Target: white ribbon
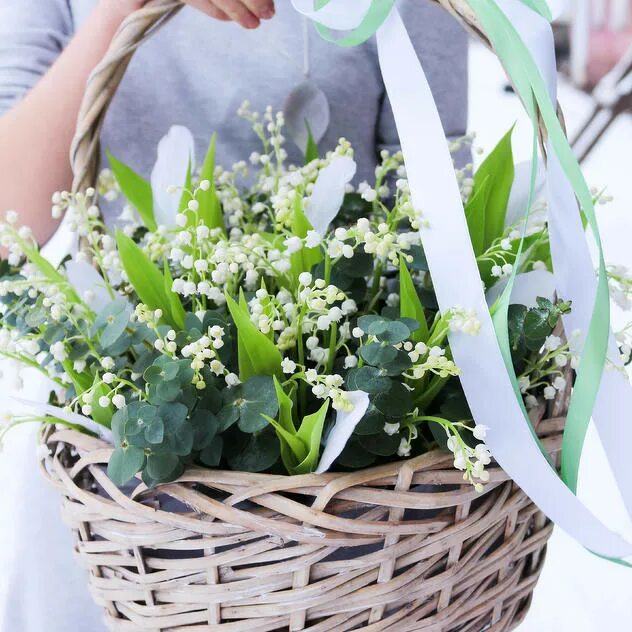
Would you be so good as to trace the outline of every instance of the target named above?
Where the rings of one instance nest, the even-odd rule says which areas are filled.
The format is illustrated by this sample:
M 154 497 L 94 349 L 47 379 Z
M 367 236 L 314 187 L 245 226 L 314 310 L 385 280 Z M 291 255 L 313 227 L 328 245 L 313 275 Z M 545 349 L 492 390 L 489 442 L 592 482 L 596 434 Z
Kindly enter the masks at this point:
M 415 206 L 424 211 L 428 226 L 422 230 L 422 239 L 440 308 L 444 313 L 456 305 L 463 305 L 476 311 L 481 323 L 480 334 L 474 338 L 458 332 L 450 335 L 450 344 L 456 364 L 462 369 L 461 381 L 476 422 L 489 428 L 486 442 L 497 460 L 506 471 L 550 518 L 587 548 L 605 557 L 620 558 L 632 556 L 632 544 L 605 527 L 564 484 L 543 455 L 528 426 L 516 397 L 501 354 L 481 284 L 475 257 L 472 248 L 459 189 L 438 111 L 426 78 L 399 13 L 395 9 L 377 33 L 379 59 L 386 88 L 393 110 L 406 163 L 409 182 Z M 319 22 L 321 14 L 310 10 L 303 12 Z M 304 0 L 293 0 L 295 8 L 306 7 Z M 343 2 L 334 0 L 328 7 L 338 4 L 342 11 Z M 341 28 L 333 20 L 327 26 Z

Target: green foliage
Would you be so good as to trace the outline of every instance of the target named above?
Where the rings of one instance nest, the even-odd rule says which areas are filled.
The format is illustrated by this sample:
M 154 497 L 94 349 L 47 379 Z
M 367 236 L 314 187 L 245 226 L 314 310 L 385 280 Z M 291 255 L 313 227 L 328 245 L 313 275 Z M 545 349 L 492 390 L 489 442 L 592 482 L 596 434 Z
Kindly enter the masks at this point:
M 559 300 L 556 304 L 541 296 L 537 300 L 537 306 L 529 309 L 523 305 L 510 305 L 508 315 L 509 340 L 514 364 L 518 367 L 522 366 L 524 359 L 529 352 L 538 351 L 543 345 L 547 337 L 551 335 L 561 316 L 570 310 L 570 304 Z
M 102 347 L 106 348 L 115 343 L 124 333 L 129 323 L 129 303 L 125 298 L 119 297 L 105 307 L 97 316 L 94 325 L 96 331 L 100 332 L 100 342 Z
M 428 337 L 428 328 L 426 320 L 425 311 L 412 278 L 403 257 L 400 257 L 400 316 L 403 318 L 410 318 L 415 320 L 419 323 L 419 327 L 415 331 L 411 332 L 412 339 L 417 342 L 425 342 Z
M 184 324 L 185 312 L 179 299 L 171 290 L 166 279 L 138 245 L 121 231 L 117 231 L 116 239 L 123 268 L 131 284 L 143 303 L 152 310 L 161 309 L 165 321 L 175 328 L 181 329 Z
M 465 213 L 474 252 L 477 257 L 481 255 L 486 249 L 486 214 L 492 188 L 491 183 L 491 177 L 485 176 L 476 187 L 473 192 L 465 207 Z
M 156 230 L 156 223 L 154 214 L 152 189 L 150 183 L 128 166 L 117 159 L 108 151 L 107 155 L 113 174 L 122 193 L 132 206 L 136 208 L 145 226 L 152 231 Z
M 305 119 L 305 123 L 307 131 L 307 145 L 305 153 L 305 163 L 308 164 L 313 161 L 319 159 L 319 153 L 318 146 L 314 139 L 312 131 L 308 121 Z
M 205 191 L 200 189 L 198 193 L 197 200 L 199 203 L 198 215 L 202 222 L 210 228 L 220 228 L 225 232 L 224 218 L 217 192 L 214 178 L 215 168 L 216 142 L 216 134 L 213 134 L 210 144 L 200 175 L 200 181 L 207 180 L 210 184 L 209 189 Z
M 511 142 L 513 130 L 513 126 L 481 165 L 474 175 L 474 184 L 467 211 L 468 225 L 474 228 L 473 241 L 480 252 L 487 250 L 495 240 L 501 238 L 504 233 L 507 207 L 514 178 L 514 162 Z M 482 245 L 480 239 L 480 225 L 484 225 Z
M 252 323 L 245 299 L 242 292 L 239 306 L 230 295 L 226 295 L 227 305 L 238 332 L 238 353 L 239 369 L 242 380 L 247 380 L 251 377 L 257 375 L 282 376 L 281 363 L 282 359 L 279 349 Z

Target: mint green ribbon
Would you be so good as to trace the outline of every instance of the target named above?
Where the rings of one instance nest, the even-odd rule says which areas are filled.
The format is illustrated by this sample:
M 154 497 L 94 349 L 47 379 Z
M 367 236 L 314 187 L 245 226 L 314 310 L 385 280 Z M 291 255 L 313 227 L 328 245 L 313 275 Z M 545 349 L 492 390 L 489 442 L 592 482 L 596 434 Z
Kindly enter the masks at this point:
M 601 241 L 591 194 L 561 126 L 542 77 L 526 46 L 511 23 L 493 0 L 469 0 L 470 5 L 479 17 L 492 44 L 509 75 L 515 83 L 516 90 L 525 104 L 534 126 L 537 126 L 537 118 L 533 102 L 537 103 L 552 146 L 585 214 L 597 245 L 599 256 L 599 272 L 595 305 L 577 372 L 577 377 L 568 413 L 563 442 L 562 463 L 562 479 L 572 491 L 576 492 L 580 461 L 587 430 L 598 392 L 606 360 L 609 334 L 610 310 L 607 274 Z
M 331 30 L 317 23 L 316 28 L 321 36 L 328 41 L 336 44 L 342 47 L 349 48 L 357 46 L 365 42 L 371 38 L 388 17 L 395 4 L 395 0 L 373 0 L 369 10 L 359 26 L 347 35 L 341 38 L 337 38 L 332 34 Z M 314 0 L 314 4 L 315 10 L 320 10 L 332 0 Z

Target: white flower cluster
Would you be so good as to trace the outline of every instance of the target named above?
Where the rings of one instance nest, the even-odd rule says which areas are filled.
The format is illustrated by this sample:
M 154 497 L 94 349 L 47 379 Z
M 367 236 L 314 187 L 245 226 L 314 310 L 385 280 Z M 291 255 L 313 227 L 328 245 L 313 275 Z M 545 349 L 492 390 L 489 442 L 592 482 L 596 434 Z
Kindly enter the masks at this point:
M 577 363 L 577 358 L 569 351 L 569 345 L 556 335 L 549 335 L 546 340 L 536 360 L 529 364 L 526 369 L 518 378 L 518 382 L 521 392 L 525 398 L 525 403 L 529 409 L 539 406 L 537 394 L 541 392 L 545 400 L 554 400 L 558 393 L 566 388 L 568 382 L 564 376 L 564 369 L 569 365 L 574 369 Z
M 328 375 L 319 375 L 315 369 L 308 369 L 305 373 L 306 382 L 312 387 L 311 390 L 315 397 L 322 400 L 331 399 L 333 408 L 337 410 L 350 412 L 354 407 L 352 402 L 349 398 L 348 393 L 341 388 L 344 384 L 344 380 L 341 376 L 336 374 Z

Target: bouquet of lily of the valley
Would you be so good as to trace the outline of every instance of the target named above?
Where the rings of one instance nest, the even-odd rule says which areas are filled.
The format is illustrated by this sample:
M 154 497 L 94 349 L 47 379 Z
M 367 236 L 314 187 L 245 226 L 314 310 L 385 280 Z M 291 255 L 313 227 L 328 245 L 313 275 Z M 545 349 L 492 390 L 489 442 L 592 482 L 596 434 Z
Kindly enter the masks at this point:
M 0 228 L 0 240 L 10 254 L 0 269 L 0 355 L 43 372 L 53 383 L 48 405 L 29 403 L 36 414 L 11 418 L 7 426 L 30 420 L 67 426 L 104 437 L 115 446 L 107 471 L 112 480 L 121 485 L 139 473 L 148 486 L 175 480 L 189 464 L 242 471 L 298 474 L 356 469 L 417 455 L 441 446 L 454 452 L 454 464 L 479 490 L 488 479 L 484 427 L 473 424 L 447 340 L 449 332 L 477 336 L 477 316 L 458 306 L 439 314 L 419 235 L 425 214 L 412 203 L 401 155 L 383 152 L 373 183 L 352 184 L 356 169 L 351 145 L 344 139 L 322 159 L 311 142 L 304 166 L 286 166 L 282 115 L 254 113 L 246 106 L 241 111 L 261 140 L 263 150 L 228 170 L 215 165 L 215 138 L 201 167 L 196 169 L 192 137 L 185 128 L 173 128 L 161 143 L 150 183 L 112 156 L 96 187 L 81 194 L 55 193 L 52 212 L 81 236 L 80 250 L 56 267 L 41 255 L 30 232 L 11 211 Z M 527 408 L 564 390 L 573 358 L 556 330 L 560 316 L 571 307 L 553 297 L 547 229 L 541 205 L 533 205 L 521 255 L 518 259 L 523 203 L 508 134 L 472 176 L 471 165 L 458 171 L 474 251 L 492 307 L 514 265 L 521 269 L 515 291 L 523 299 L 510 307 L 509 334 L 514 365 Z M 122 213 L 114 231 L 103 223 L 97 199 Z M 619 291 L 627 292 L 626 280 L 618 274 Z M 455 152 L 470 139 L 453 142 Z

